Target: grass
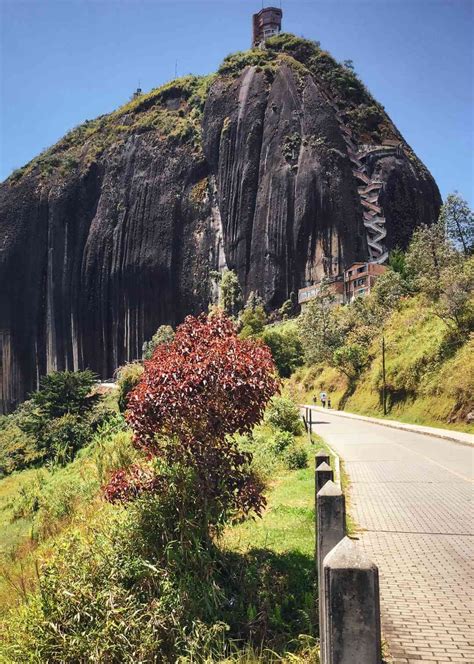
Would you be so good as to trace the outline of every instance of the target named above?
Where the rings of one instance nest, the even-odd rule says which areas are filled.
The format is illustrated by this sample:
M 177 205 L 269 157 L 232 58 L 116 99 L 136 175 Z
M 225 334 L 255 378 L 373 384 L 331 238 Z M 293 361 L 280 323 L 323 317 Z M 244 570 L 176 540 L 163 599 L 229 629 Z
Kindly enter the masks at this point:
M 31 482 L 34 478 L 37 472 L 36 470 L 26 470 L 21 472 L 16 472 L 0 480 L 0 552 L 5 551 L 10 548 L 15 547 L 27 536 L 31 530 L 31 519 L 20 519 L 13 521 L 14 502 L 13 497 L 17 495 L 23 485 L 27 482 Z
M 268 548 L 277 553 L 296 551 L 310 557 L 314 555 L 314 459 L 308 468 L 294 471 L 285 471 L 275 478 L 266 493 L 268 502 L 266 510 L 262 518 L 245 522 L 227 529 L 224 538 L 224 544 L 227 548 L 237 551 L 245 551 L 250 548 Z
M 238 652 L 228 662 L 318 662 L 316 641 L 312 631 L 310 616 L 314 610 L 314 545 L 315 541 L 314 484 L 314 460 L 315 446 L 303 435 L 297 440 L 308 452 L 310 463 L 308 468 L 297 470 L 285 470 L 282 462 L 274 468 L 274 475 L 267 490 L 268 506 L 262 518 L 229 527 L 225 533 L 222 544 L 228 555 L 240 558 L 267 576 L 272 569 L 285 589 L 282 607 L 295 606 L 293 633 L 286 646 L 283 642 L 277 656 L 269 651 L 256 652 L 250 647 Z M 0 523 L 2 540 L 3 558 L 0 574 L 0 615 L 26 599 L 37 583 L 37 562 L 46 559 L 61 543 L 65 535 L 78 529 L 85 532 L 104 508 L 103 502 L 97 495 L 101 467 L 96 458 L 97 444 L 84 449 L 77 460 L 65 467 L 52 472 L 46 469 L 21 471 L 0 481 Z M 36 483 L 39 474 L 41 478 L 40 501 L 51 492 L 63 494 L 65 485 L 75 486 L 79 492 L 78 500 L 62 520 L 52 515 L 52 533 L 43 539 L 36 539 L 30 535 L 38 526 L 38 515 L 45 506 L 22 519 L 14 519 L 24 488 Z M 85 478 L 95 482 L 84 489 L 83 484 Z M 7 548 L 15 553 L 15 557 L 6 555 Z M 264 425 L 265 434 L 269 435 L 268 426 Z
M 130 433 L 124 431 L 112 433 L 106 431 L 101 435 L 97 435 L 90 445 L 80 450 L 75 460 L 64 467 L 30 469 L 13 473 L 0 480 L 0 616 L 13 605 L 24 599 L 25 589 L 31 590 L 36 581 L 36 566 L 38 560 L 48 556 L 62 532 L 76 522 L 83 522 L 84 515 L 95 512 L 95 504 L 99 501 L 98 492 L 109 471 L 127 465 L 133 461 L 135 453 L 130 443 Z
M 315 580 L 314 578 L 315 530 L 314 477 L 314 457 L 317 450 L 315 443 L 316 437 L 310 443 L 306 434 L 298 437 L 298 443 L 304 447 L 308 453 L 309 464 L 307 468 L 296 470 L 277 470 L 266 490 L 267 506 L 262 518 L 247 521 L 227 528 L 223 536 L 223 549 L 236 554 L 254 556 L 262 556 L 271 562 L 272 566 L 287 579 L 287 591 L 294 599 L 299 612 L 308 616 L 307 634 L 300 634 L 290 646 L 292 652 L 278 655 L 274 660 L 269 653 L 262 653 L 247 660 L 244 654 L 239 654 L 238 662 L 260 661 L 303 662 L 319 662 L 318 648 L 313 632 L 317 619 L 314 613 Z

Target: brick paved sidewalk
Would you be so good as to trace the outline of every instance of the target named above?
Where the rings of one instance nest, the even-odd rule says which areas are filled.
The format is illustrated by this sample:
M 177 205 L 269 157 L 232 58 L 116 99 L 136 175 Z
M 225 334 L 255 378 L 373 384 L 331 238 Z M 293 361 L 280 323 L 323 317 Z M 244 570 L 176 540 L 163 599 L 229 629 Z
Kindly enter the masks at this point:
M 361 529 L 359 536 L 367 554 L 379 565 L 383 631 L 396 664 L 449 664 L 454 661 L 474 664 L 474 596 L 472 558 L 474 542 L 472 499 L 472 467 L 474 451 L 470 447 L 416 433 L 393 429 L 369 422 L 344 418 L 332 413 L 318 413 L 313 427 L 343 459 L 351 481 L 351 513 Z

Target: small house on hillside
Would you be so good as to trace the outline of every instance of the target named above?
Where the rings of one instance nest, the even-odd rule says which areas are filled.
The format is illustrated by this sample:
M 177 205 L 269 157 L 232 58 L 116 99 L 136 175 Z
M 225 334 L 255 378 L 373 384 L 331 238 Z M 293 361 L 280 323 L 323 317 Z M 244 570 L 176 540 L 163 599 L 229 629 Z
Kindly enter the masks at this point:
M 371 262 L 357 262 L 350 266 L 344 273 L 344 302 L 349 303 L 358 297 L 363 297 L 369 294 L 378 277 L 386 271 L 386 266 Z
M 370 293 L 378 277 L 386 271 L 386 266 L 370 262 L 357 262 L 352 265 L 340 275 L 322 280 L 312 285 L 303 288 L 298 291 L 298 302 L 303 309 L 306 304 L 320 295 L 323 283 L 327 285 L 328 292 L 334 296 L 334 304 L 340 304 L 349 303 L 358 297 L 364 297 Z
M 340 276 L 332 277 L 301 289 L 298 292 L 298 302 L 303 310 L 305 305 L 320 294 L 323 283 L 327 286 L 327 291 L 335 297 L 334 304 L 343 304 L 344 298 L 344 290 L 343 275 L 338 275 Z

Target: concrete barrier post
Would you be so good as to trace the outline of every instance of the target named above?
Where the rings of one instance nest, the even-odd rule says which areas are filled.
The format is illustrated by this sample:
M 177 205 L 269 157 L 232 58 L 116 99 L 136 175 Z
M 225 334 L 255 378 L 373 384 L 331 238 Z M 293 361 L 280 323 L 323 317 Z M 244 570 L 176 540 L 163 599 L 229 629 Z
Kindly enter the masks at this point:
M 323 563 L 325 556 L 345 537 L 345 498 L 340 487 L 330 480 L 326 482 L 317 495 L 316 515 L 317 521 L 316 525 L 317 529 L 316 556 L 318 583 L 319 615 L 319 626 L 320 642 L 321 664 L 327 664 L 324 655 L 325 641 L 324 614 L 324 586 Z
M 346 537 L 333 549 L 328 553 L 323 562 L 324 612 L 324 639 L 325 647 L 323 664 L 379 664 L 381 655 L 380 609 L 378 569 L 365 555 L 359 543 Z
M 333 472 L 328 463 L 323 462 L 316 468 L 315 473 L 315 480 L 316 496 L 327 481 L 333 480 Z
M 326 463 L 329 467 L 330 465 L 330 455 L 324 451 L 320 451 L 316 454 L 315 459 L 315 465 L 317 469 L 322 463 Z

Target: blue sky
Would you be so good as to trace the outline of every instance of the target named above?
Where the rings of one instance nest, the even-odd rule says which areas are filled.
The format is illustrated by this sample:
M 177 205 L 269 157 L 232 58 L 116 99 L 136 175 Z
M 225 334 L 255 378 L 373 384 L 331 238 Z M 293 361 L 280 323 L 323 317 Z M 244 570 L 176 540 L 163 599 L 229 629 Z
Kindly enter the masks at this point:
M 174 77 L 176 62 L 178 74 L 213 72 L 227 53 L 248 48 L 251 35 L 251 14 L 262 7 L 261 0 L 57 0 L 1 0 L 1 75 L 0 176 L 2 180 L 79 123 L 108 112 L 127 101 L 139 81 L 145 92 Z M 406 139 L 435 176 L 443 196 L 456 189 L 473 204 L 473 18 L 473 0 L 282 0 L 284 30 L 318 41 L 338 59 L 353 59 L 357 73 L 385 108 Z

